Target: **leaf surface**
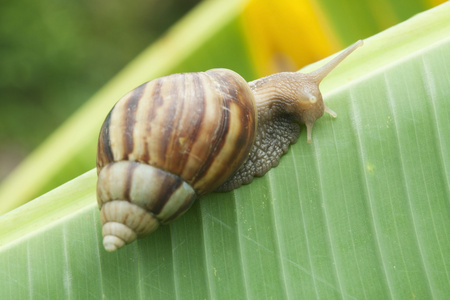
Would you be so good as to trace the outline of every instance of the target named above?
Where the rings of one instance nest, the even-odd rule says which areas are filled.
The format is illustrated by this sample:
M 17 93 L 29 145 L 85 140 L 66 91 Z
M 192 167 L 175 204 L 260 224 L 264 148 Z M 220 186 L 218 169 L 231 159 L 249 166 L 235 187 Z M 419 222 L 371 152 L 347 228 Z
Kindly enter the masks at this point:
M 446 3 L 370 39 L 324 81 L 324 98 L 328 105 L 339 114 L 336 120 L 326 115 L 315 124 L 312 144 L 307 145 L 305 132 L 275 168 L 251 184 L 229 193 L 211 194 L 196 202 L 189 212 L 168 226 L 163 226 L 150 236 L 134 243 L 115 253 L 108 253 L 102 249 L 99 215 L 95 198 L 95 171 L 91 171 L 0 218 L 0 288 L 2 299 L 40 298 L 185 299 L 269 299 L 273 298 L 370 299 L 445 299 L 450 297 L 450 100 L 450 19 L 450 4 Z M 401 42 L 391 42 L 397 36 Z

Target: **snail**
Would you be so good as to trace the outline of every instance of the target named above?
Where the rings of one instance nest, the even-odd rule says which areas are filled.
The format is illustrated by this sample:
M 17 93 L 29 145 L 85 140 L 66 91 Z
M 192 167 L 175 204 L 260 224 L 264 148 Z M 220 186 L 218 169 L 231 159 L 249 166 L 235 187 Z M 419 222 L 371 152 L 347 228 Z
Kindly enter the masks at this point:
M 294 72 L 277 73 L 248 83 L 238 74 L 228 69 L 213 69 L 205 72 L 173 74 L 144 83 L 121 98 L 107 115 L 99 134 L 97 157 L 97 196 L 102 226 L 104 248 L 108 251 L 114 251 L 156 230 L 160 224 L 166 224 L 185 213 L 197 198 L 211 192 L 227 192 L 251 182 L 254 176 L 262 176 L 271 168 L 277 166 L 282 155 L 287 152 L 289 145 L 296 142 L 300 133 L 299 123 L 307 125 L 307 142 L 311 142 L 313 123 L 326 112 L 336 117 L 335 113 L 324 104 L 319 88 L 320 81 L 363 42 L 358 41 L 317 70 L 306 74 Z

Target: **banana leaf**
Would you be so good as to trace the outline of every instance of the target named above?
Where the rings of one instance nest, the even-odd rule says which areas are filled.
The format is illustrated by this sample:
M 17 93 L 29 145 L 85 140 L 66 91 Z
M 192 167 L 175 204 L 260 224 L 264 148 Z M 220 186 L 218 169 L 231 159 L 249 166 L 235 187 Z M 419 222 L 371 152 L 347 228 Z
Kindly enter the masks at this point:
M 156 299 L 360 299 L 448 299 L 450 295 L 450 155 L 450 87 L 450 3 L 445 3 L 370 38 L 326 78 L 321 86 L 326 104 L 338 113 L 338 119 L 324 116 L 315 125 L 312 144 L 307 144 L 305 130 L 276 167 L 250 184 L 228 193 L 208 195 L 201 199 L 181 218 L 150 235 L 112 254 L 102 249 L 100 221 L 95 196 L 96 174 L 93 170 L 0 217 L 0 295 L 2 299 L 106 298 L 111 299 L 149 298 Z M 306 70 L 319 67 L 321 61 Z

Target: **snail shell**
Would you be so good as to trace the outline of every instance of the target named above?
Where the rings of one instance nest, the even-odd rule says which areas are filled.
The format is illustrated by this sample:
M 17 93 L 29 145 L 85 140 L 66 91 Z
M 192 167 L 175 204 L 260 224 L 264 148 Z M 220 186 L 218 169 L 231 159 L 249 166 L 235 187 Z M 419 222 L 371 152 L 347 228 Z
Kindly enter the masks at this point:
M 225 69 L 215 69 L 204 72 L 175 74 L 159 78 L 139 86 L 119 100 L 105 119 L 99 135 L 97 157 L 97 196 L 103 230 L 103 243 L 106 251 L 114 251 L 156 230 L 160 224 L 165 224 L 181 216 L 192 204 L 196 198 L 213 191 L 228 191 L 252 181 L 254 176 L 261 176 L 278 164 L 280 158 L 298 138 L 300 131 L 299 123 L 306 124 L 308 143 L 311 139 L 312 124 L 326 112 L 336 116 L 324 103 L 318 87 L 321 80 L 341 61 L 363 42 L 359 41 L 321 68 L 311 73 L 279 73 L 248 83 L 238 73 Z
M 196 198 L 214 190 L 228 178 L 242 165 L 248 154 L 255 138 L 256 118 L 256 109 L 254 97 L 248 85 L 242 77 L 230 70 L 221 69 L 198 73 L 175 74 L 157 79 L 142 85 L 126 95 L 117 103 L 106 118 L 99 136 L 97 165 L 98 169 L 98 201 L 103 225 L 104 243 L 106 249 L 112 251 L 139 237 L 149 234 L 159 226 L 178 217 L 188 209 Z M 134 222 L 145 218 L 145 222 Z

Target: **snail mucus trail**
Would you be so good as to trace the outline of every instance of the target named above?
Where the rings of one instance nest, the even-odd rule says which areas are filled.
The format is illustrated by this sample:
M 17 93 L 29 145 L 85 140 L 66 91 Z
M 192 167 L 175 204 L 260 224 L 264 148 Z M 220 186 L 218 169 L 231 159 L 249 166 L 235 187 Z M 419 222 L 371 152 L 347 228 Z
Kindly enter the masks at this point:
M 314 122 L 326 112 L 336 117 L 335 113 L 324 104 L 319 88 L 319 82 L 363 42 L 358 41 L 317 70 L 307 74 L 292 72 L 277 73 L 248 83 L 237 73 L 226 69 L 214 69 L 204 72 L 175 74 L 159 78 L 143 84 L 120 99 L 107 116 L 101 129 L 98 142 L 97 163 L 98 182 L 97 195 L 105 247 L 106 251 L 114 251 L 156 230 L 160 224 L 165 224 L 179 217 L 191 206 L 195 199 L 210 192 L 226 192 L 251 182 L 254 176 L 262 176 L 271 168 L 277 165 L 281 156 L 286 153 L 290 144 L 296 142 L 300 133 L 299 124 L 305 124 L 307 129 L 307 141 L 311 143 L 311 133 Z

